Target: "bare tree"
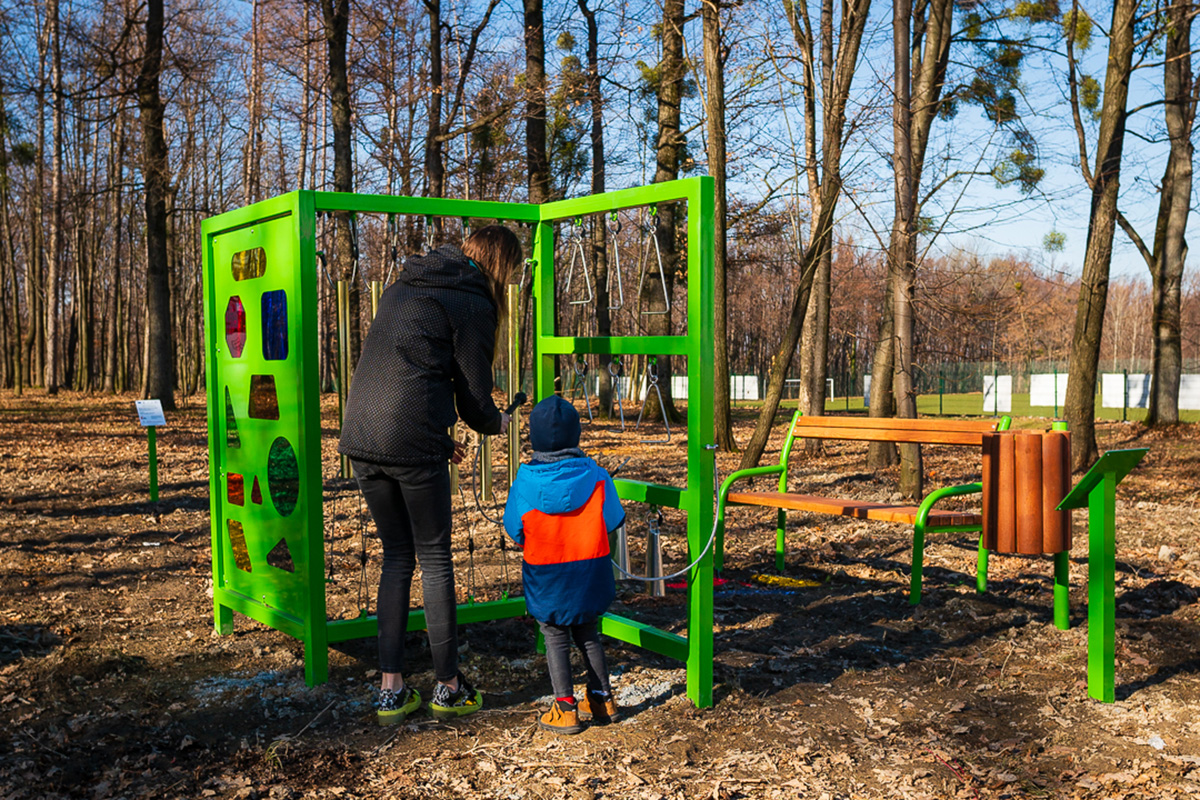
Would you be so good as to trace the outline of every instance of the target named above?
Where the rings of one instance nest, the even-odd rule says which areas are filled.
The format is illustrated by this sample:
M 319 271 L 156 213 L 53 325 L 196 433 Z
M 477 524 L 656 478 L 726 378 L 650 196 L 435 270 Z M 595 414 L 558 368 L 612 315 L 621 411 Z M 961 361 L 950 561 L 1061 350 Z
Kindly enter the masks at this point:
M 756 422 L 755 429 L 743 452 L 741 469 L 757 465 L 765 448 L 783 392 L 784 383 L 806 319 L 813 282 L 821 260 L 832 246 L 836 205 L 842 190 L 841 168 L 846 122 L 846 111 L 871 0 L 852 0 L 843 6 L 836 46 L 833 41 L 833 4 L 828 0 L 822 5 L 821 46 L 824 80 L 820 85 L 821 115 L 821 151 L 820 170 L 816 168 L 817 93 L 816 74 L 816 41 L 806 5 L 785 0 L 784 6 L 806 77 L 804 84 L 806 174 L 813 205 L 813 216 L 808 244 L 802 251 L 800 278 L 793 290 L 787 325 L 773 355 L 763 407 Z
M 174 409 L 173 342 L 172 338 L 170 280 L 168 269 L 167 217 L 166 202 L 169 191 L 168 156 L 164 130 L 164 106 L 160 92 L 164 34 L 164 17 L 163 0 L 147 0 L 144 51 L 137 86 L 143 145 L 143 175 L 145 187 L 146 253 L 146 319 L 143 356 L 142 396 L 160 399 L 165 409 Z
M 1081 112 L 1079 72 L 1075 56 L 1075 47 L 1080 26 L 1084 19 L 1077 0 L 1073 0 L 1071 16 L 1065 25 L 1070 96 L 1078 143 L 1081 170 L 1092 195 L 1090 220 L 1071 351 L 1065 413 L 1072 431 L 1072 460 L 1075 471 L 1085 469 L 1098 455 L 1095 434 L 1095 391 L 1115 227 L 1130 78 L 1133 68 L 1134 32 L 1139 0 L 1114 0 L 1106 72 L 1095 152 L 1095 166 L 1090 166 Z
M 1192 192 L 1194 147 L 1192 140 L 1200 83 L 1193 74 L 1191 63 L 1191 29 L 1198 8 L 1188 0 L 1171 0 L 1168 8 L 1163 66 L 1165 123 L 1169 142 L 1169 152 L 1160 188 L 1160 198 L 1152 251 L 1125 216 L 1118 211 L 1117 220 L 1145 260 L 1152 277 L 1151 360 L 1152 381 L 1146 422 L 1150 425 L 1179 422 L 1179 389 L 1182 372 L 1181 318 L 1182 278 L 1188 250 L 1186 236 Z

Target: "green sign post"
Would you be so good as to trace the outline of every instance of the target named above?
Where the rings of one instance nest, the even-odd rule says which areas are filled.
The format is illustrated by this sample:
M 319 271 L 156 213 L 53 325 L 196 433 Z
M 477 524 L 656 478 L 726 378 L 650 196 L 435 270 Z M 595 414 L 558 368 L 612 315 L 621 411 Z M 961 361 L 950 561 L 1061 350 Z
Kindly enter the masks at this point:
M 1064 510 L 1087 507 L 1089 516 L 1088 595 L 1088 695 L 1107 704 L 1115 701 L 1115 488 L 1149 451 L 1145 448 L 1108 451 L 1096 462 L 1068 495 L 1059 503 L 1058 508 Z
M 140 424 L 147 428 L 148 446 L 149 492 L 150 502 L 157 502 L 158 494 L 156 433 L 157 427 L 165 425 L 166 423 L 161 401 L 157 399 L 137 400 L 135 404 Z

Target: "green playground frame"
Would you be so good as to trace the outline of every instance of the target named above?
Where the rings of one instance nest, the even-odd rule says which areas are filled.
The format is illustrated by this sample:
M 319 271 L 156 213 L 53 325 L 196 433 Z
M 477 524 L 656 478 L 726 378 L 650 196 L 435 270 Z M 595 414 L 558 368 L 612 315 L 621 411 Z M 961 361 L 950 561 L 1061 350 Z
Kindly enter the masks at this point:
M 536 400 L 553 393 L 553 359 L 572 354 L 683 356 L 688 361 L 687 484 L 678 488 L 618 478 L 616 485 L 621 498 L 686 512 L 689 559 L 694 559 L 708 543 L 714 520 L 713 385 L 713 181 L 706 176 L 538 205 L 306 191 L 293 192 L 207 219 L 202 224 L 203 275 L 209 444 L 214 623 L 218 634 L 232 633 L 234 611 L 304 641 L 306 682 L 311 686 L 328 680 L 328 645 L 377 635 L 375 616 L 330 621 L 326 609 L 318 365 L 316 220 L 319 214 L 334 212 L 495 220 L 533 225 L 534 364 Z M 575 337 L 555 335 L 555 221 L 673 202 L 687 203 L 687 333 L 669 336 Z M 713 631 L 713 560 L 709 551 L 687 573 L 687 637 L 609 613 L 602 618 L 601 630 L 609 636 L 686 662 L 687 695 L 698 708 L 712 705 Z M 459 605 L 458 620 L 463 624 L 525 615 L 523 597 Z M 416 610 L 409 616 L 409 630 L 424 629 L 424 611 Z

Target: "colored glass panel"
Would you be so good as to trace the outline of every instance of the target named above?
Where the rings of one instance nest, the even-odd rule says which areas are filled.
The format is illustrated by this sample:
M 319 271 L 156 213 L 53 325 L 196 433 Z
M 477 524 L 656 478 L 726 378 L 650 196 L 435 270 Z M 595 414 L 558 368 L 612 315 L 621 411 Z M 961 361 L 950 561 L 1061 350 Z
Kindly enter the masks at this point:
M 240 438 L 236 418 L 234 412 L 230 389 L 226 385 L 225 391 L 226 427 L 226 443 L 228 448 L 240 448 Z
M 265 250 L 260 247 L 241 251 L 234 254 L 231 261 L 231 269 L 233 276 L 236 281 L 246 280 L 261 277 L 266 273 L 266 261 Z
M 287 293 L 283 290 L 264 292 L 261 299 L 261 315 L 263 359 L 268 360 L 286 360 L 288 353 L 287 305 Z
M 245 309 L 239 296 L 235 295 L 229 299 L 225 314 L 225 334 L 230 353 L 233 358 L 239 358 L 242 354 L 247 337 L 247 333 Z
M 259 480 L 257 476 L 255 476 L 252 486 L 251 497 L 252 502 L 257 505 L 262 505 L 263 500 Z
M 254 419 L 273 420 L 279 420 L 279 406 L 274 375 L 267 375 L 257 374 L 251 376 L 251 385 L 249 403 L 249 416 Z
M 227 477 L 227 496 L 229 502 L 239 506 L 244 506 L 244 480 L 242 475 L 237 473 L 229 473 Z
M 276 509 L 281 516 L 289 516 L 293 511 L 298 501 L 300 488 L 299 475 L 299 464 L 294 450 L 285 437 L 277 437 L 272 444 L 268 458 L 267 479 L 269 492 Z
M 246 572 L 252 572 L 252 564 L 249 556 L 244 529 L 240 521 L 231 519 L 227 520 L 231 546 L 237 568 Z

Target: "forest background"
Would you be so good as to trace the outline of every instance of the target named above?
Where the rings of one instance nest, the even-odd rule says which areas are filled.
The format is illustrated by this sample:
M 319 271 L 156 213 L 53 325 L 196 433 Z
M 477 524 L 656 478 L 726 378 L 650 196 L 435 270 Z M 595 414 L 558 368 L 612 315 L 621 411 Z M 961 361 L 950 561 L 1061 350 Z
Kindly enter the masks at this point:
M 871 414 L 915 416 L 915 399 L 947 364 L 1007 364 L 1035 372 L 1042 363 L 1080 376 L 1067 403 L 1080 465 L 1095 452 L 1092 425 L 1096 369 L 1129 367 L 1155 374 L 1150 423 L 1178 419 L 1177 376 L 1200 357 L 1200 281 L 1185 266 L 1197 81 L 1191 70 L 1193 4 L 1182 2 L 913 2 L 702 2 L 434 0 L 258 0 L 212 3 L 115 0 L 6 1 L 0 13 L 0 383 L 14 390 L 135 391 L 173 403 L 204 389 L 200 220 L 296 188 L 536 202 L 700 174 L 713 174 L 718 188 L 718 442 L 757 460 L 787 379 L 801 378 L 801 404 L 823 410 L 828 376 L 840 395 L 872 374 Z M 585 220 L 582 260 L 597 290 L 593 304 L 571 305 L 578 288 L 559 284 L 562 329 L 606 333 L 681 330 L 683 304 L 662 301 L 685 291 L 683 208 L 627 217 L 616 235 L 598 219 Z M 331 392 L 337 376 L 335 281 L 351 280 L 351 358 L 369 326 L 368 282 L 392 280 L 404 255 L 462 235 L 459 221 L 365 218 L 321 221 L 321 386 Z M 734 443 L 728 423 L 728 374 L 762 375 L 769 383 L 759 428 L 749 443 Z M 903 457 L 911 481 L 914 454 L 878 451 L 876 464 Z M 563 229 L 558 256 L 568 263 L 573 245 Z M 596 362 L 602 396 L 611 391 L 603 363 Z

